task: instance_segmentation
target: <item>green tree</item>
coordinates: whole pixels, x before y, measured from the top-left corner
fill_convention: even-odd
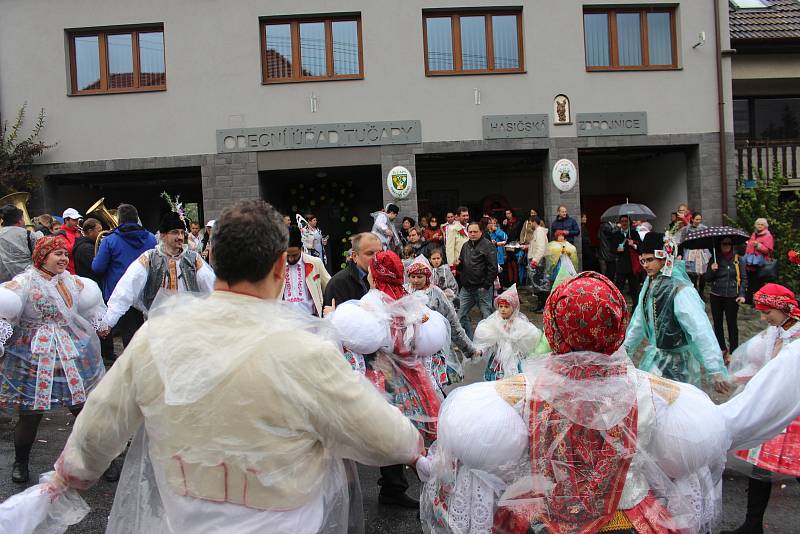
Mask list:
[[[749,232],[753,231],[755,220],[760,217],[767,218],[769,225],[769,229],[775,240],[776,247],[775,255],[779,263],[779,282],[795,291],[800,290],[800,268],[790,263],[787,258],[788,250],[800,250],[800,192],[782,191],[788,180],[776,162],[771,178],[767,179],[762,170],[756,180],[755,187],[749,188],[744,186],[744,179],[740,179],[736,192],[737,217],[733,219],[728,217],[729,222]]]
[[[14,121],[10,126],[8,121],[4,121],[0,127],[0,197],[15,192],[23,191],[32,192],[40,186],[40,180],[31,173],[34,160],[54,145],[49,145],[40,138],[40,134],[45,124],[45,112],[42,108],[30,133],[27,137],[22,137],[27,103],[25,103],[18,111]]]

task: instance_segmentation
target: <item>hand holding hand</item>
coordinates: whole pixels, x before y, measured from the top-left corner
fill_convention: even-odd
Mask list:
[[[723,378],[721,374],[717,374],[713,375],[713,386],[715,391],[721,394],[727,394],[730,390],[730,384]]]
[[[710,267],[712,271],[716,271],[720,268],[719,267],[718,263],[714,262],[716,263],[712,263]]]

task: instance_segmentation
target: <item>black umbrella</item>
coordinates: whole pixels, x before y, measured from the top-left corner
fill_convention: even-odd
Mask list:
[[[724,226],[713,226],[702,229],[689,231],[685,234],[685,238],[680,243],[685,249],[711,249],[714,254],[714,260],[716,263],[716,244],[724,238],[730,238],[734,245],[745,243],[750,237],[747,233],[737,228]]]
[[[641,203],[626,203],[614,206],[606,210],[601,217],[602,222],[617,222],[621,216],[627,216],[634,221],[651,221],[656,219],[656,215],[646,206]]]

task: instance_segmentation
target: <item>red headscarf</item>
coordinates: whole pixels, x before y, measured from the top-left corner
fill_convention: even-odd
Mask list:
[[[376,289],[396,300],[403,297],[407,294],[403,288],[404,278],[404,271],[402,262],[398,256],[393,251],[382,251],[374,255],[370,262],[370,272]]]
[[[584,272],[558,286],[548,298],[544,312],[544,331],[553,351],[560,354],[578,351],[590,351],[605,354],[612,354],[623,344],[628,320],[628,314],[623,295],[609,279],[597,272]]]
[[[68,244],[66,239],[62,236],[46,236],[37,240],[32,255],[32,261],[35,268],[41,269],[47,256],[52,252],[59,249],[68,250]]]
[[[761,289],[754,294],[753,299],[756,309],[760,311],[768,311],[772,309],[776,309],[799,321],[800,319],[800,309],[794,293],[787,288],[781,285],[772,283],[767,283]]]
[[[569,235],[569,231],[565,230],[556,230],[554,234],[554,235],[556,239],[560,236],[568,237]]]
[[[424,288],[428,288],[430,285],[433,272],[432,266],[424,256],[418,256],[408,267],[406,270],[407,275],[410,276],[416,274],[420,274],[424,275],[426,280]]]

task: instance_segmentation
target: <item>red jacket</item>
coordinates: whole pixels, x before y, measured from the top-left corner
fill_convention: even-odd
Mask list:
[[[77,226],[71,229],[66,227],[67,226],[62,226],[61,230],[64,232],[64,236],[68,244],[69,263],[67,269],[71,274],[75,275],[75,264],[73,254],[73,250],[76,239],[82,236],[82,235]]]

